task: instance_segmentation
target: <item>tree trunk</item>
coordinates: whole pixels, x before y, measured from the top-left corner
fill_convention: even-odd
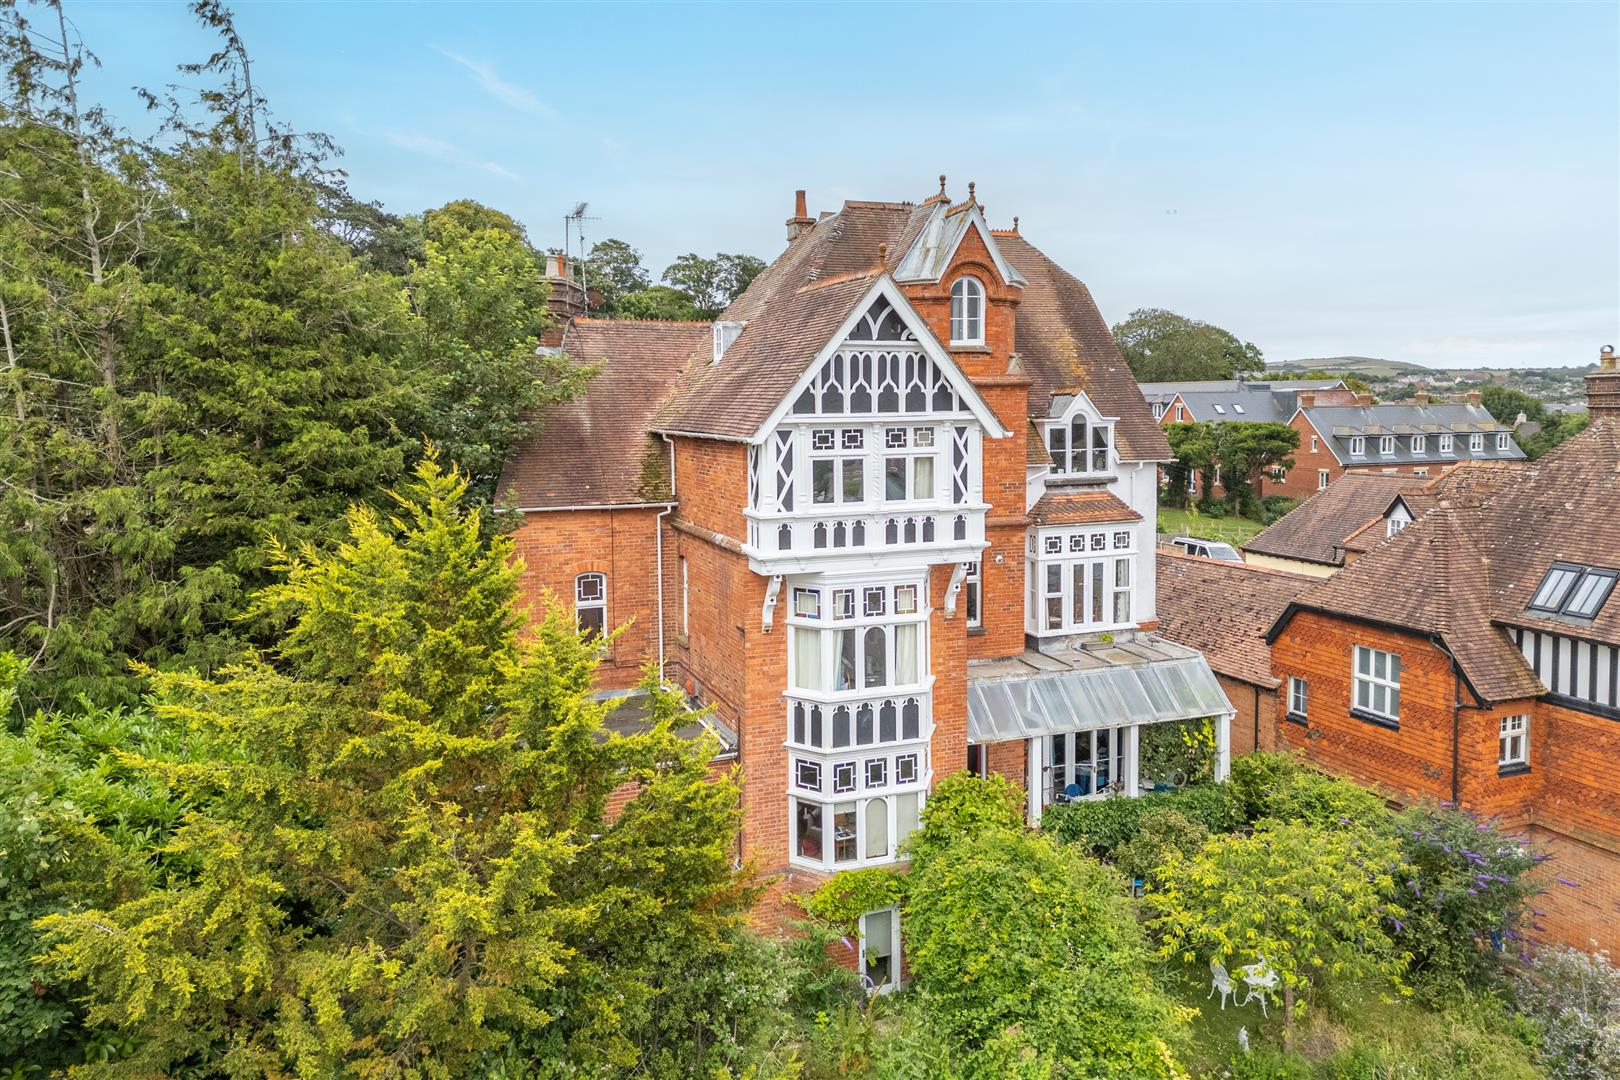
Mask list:
[[[1286,1053],[1293,1053],[1295,991],[1292,985],[1285,983],[1283,989],[1284,1021],[1284,1049]]]

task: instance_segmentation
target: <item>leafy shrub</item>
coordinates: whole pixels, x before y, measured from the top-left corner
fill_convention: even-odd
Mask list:
[[[1181,1074],[1170,1049],[1184,1028],[1185,1016],[1153,983],[1147,974],[1147,951],[1131,905],[1116,874],[1071,846],[1060,846],[1039,833],[994,829],[960,839],[912,870],[905,919],[912,976],[934,1025],[963,1054],[996,1052],[1005,1056],[998,1068],[1050,1054],[1058,1075],[1172,1077]]]
[[[1229,516],[1230,510],[1226,502],[1207,498],[1199,501],[1197,507],[1199,513],[1213,519],[1223,519]]]
[[[1141,774],[1159,783],[1182,786],[1190,782],[1213,781],[1217,751],[1213,719],[1205,718],[1183,721],[1145,725],[1140,731],[1139,754]]]
[[[1258,520],[1264,525],[1270,525],[1279,520],[1298,505],[1298,501],[1290,497],[1278,495],[1264,496],[1261,502]]]
[[[825,921],[845,934],[854,933],[860,917],[869,912],[898,904],[904,897],[905,876],[889,867],[873,867],[840,872],[823,884],[802,902],[808,914]]]
[[[1402,947],[1413,954],[1412,968],[1435,990],[1448,990],[1463,986],[1481,986],[1500,971],[1496,946],[1513,938],[1537,886],[1529,880],[1529,871],[1540,861],[1526,842],[1466,812],[1426,804],[1401,812],[1394,820],[1409,874],[1403,884],[1403,905],[1409,910],[1396,935]]]
[[[861,989],[860,978],[852,969],[834,960],[835,951],[849,948],[846,934],[830,923],[819,919],[810,919],[793,924],[794,933],[785,943],[787,968],[787,1007],[794,1016],[807,1019],[823,1013],[829,1014],[855,998]]]
[[[1172,792],[1156,792],[1133,799],[1121,796],[1049,807],[1042,815],[1042,830],[1063,842],[1077,844],[1094,856],[1112,860],[1116,850],[1141,832],[1143,816],[1162,808],[1173,810],[1212,833],[1224,833],[1242,827],[1246,821],[1240,796],[1226,784],[1191,785]]]
[[[1300,821],[1321,825],[1331,824],[1341,819],[1377,828],[1390,828],[1391,815],[1384,800],[1375,792],[1351,782],[1327,775],[1305,764],[1294,754],[1257,752],[1233,759],[1229,782],[1247,820],[1254,821],[1269,817],[1284,821]]]
[[[1157,806],[1141,817],[1137,834],[1114,851],[1114,864],[1128,879],[1151,882],[1157,868],[1166,862],[1172,851],[1189,857],[1199,851],[1209,836],[1209,830],[1201,824],[1191,820],[1169,806]]]
[[[1608,951],[1591,953],[1567,947],[1549,947],[1537,953],[1518,989],[1518,1005],[1536,1022],[1542,1031],[1541,1062],[1555,1080],[1611,1080],[1620,1075],[1620,969],[1612,965]]]
[[[1255,752],[1232,758],[1228,782],[1242,805],[1245,820],[1252,821],[1263,816],[1273,794],[1291,781],[1305,767],[1297,753]]]
[[[922,812],[920,826],[910,837],[908,850],[915,864],[919,864],[958,839],[991,831],[1024,830],[1023,791],[997,772],[982,778],[966,772],[958,772],[945,777],[930,794]]]

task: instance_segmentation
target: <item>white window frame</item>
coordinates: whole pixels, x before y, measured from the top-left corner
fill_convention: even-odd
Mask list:
[[[857,930],[858,946],[858,969],[862,983],[868,995],[887,994],[900,988],[902,984],[902,939],[900,931],[900,910],[896,907],[891,906],[865,913],[860,917]],[[867,919],[888,915],[890,936],[889,977],[887,982],[880,984],[874,982],[867,972]]]
[[[983,283],[973,275],[965,275],[956,279],[951,288],[950,311],[950,345],[982,345],[985,341],[986,294]]]
[[[1476,433],[1469,436],[1469,450],[1473,453],[1482,453],[1484,450],[1484,434]]]
[[[1454,436],[1450,434],[1441,434],[1438,438],[1438,452],[1442,454],[1451,454],[1454,450]]]
[[[982,563],[977,559],[967,564],[962,584],[962,598],[966,614],[966,625],[970,628],[976,628],[983,625],[983,592]]]
[[[1352,456],[1365,456],[1365,437],[1357,436],[1351,438],[1349,442],[1349,454]]]
[[[1028,561],[1027,571],[1031,576],[1029,594],[1032,610],[1026,612],[1026,626],[1039,636],[1101,632],[1132,627],[1139,607],[1135,600],[1137,574],[1134,535],[1125,547],[1110,547],[1109,535],[1117,530],[1106,526],[1102,529],[1044,535],[1040,545],[1041,555]],[[1061,538],[1064,557],[1047,557],[1048,541]],[[1059,625],[1052,627],[1048,609],[1051,599],[1059,602]],[[1076,606],[1075,590],[1077,569],[1080,575],[1080,621],[1074,618]],[[1059,574],[1058,590],[1052,592],[1049,569],[1056,568]],[[1124,597],[1124,618],[1118,618],[1120,598]],[[1101,618],[1092,619],[1101,603]],[[1094,567],[1101,567],[1099,598],[1099,577]],[[1096,537],[1102,537],[1102,545],[1096,545]]]
[[[1415,435],[1411,437],[1411,452],[1414,454],[1426,453],[1427,435]]]
[[[1111,475],[1115,438],[1114,423],[1089,407],[1085,399],[1078,396],[1062,416],[1045,421],[1042,430],[1045,446],[1053,462],[1052,474],[1064,476],[1092,476]],[[1078,450],[1072,443],[1078,425],[1087,444]]]
[[[1329,486],[1330,477],[1330,471],[1326,469],[1318,469],[1318,491],[1325,490]]]
[[[1396,451],[1396,437],[1391,435],[1380,436],[1379,447],[1379,451],[1380,455],[1393,455]]]
[[[1400,708],[1400,654],[1356,644],[1352,652],[1352,684],[1351,705],[1353,710],[1398,725]]]
[[[1175,422],[1180,423],[1185,421],[1185,409],[1184,405],[1178,404],[1176,407],[1176,417]]]
[[[607,632],[607,578],[605,573],[598,571],[588,571],[576,575],[574,584],[575,588],[575,617],[576,627],[589,634],[596,636],[605,636]],[[599,612],[600,627],[587,627],[583,612]],[[599,588],[596,596],[587,596],[586,587],[588,583],[596,583]]]
[[[1510,438],[1508,432],[1497,433],[1496,442],[1496,450],[1499,452],[1507,452],[1510,447]]]
[[[1288,685],[1288,710],[1287,715],[1292,718],[1303,720],[1308,718],[1309,694],[1308,680],[1295,676],[1289,676]]]
[[[1499,732],[1499,767],[1506,768],[1529,765],[1530,748],[1529,744],[1530,732],[1530,718],[1527,714],[1501,717]]]
[[[1311,453],[1315,454],[1319,452],[1319,437],[1314,435],[1311,438]]]

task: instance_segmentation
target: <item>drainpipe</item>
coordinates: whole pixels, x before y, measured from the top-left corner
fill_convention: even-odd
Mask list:
[[[675,508],[676,493],[675,448],[672,439],[666,434],[660,435],[668,446],[671,489],[669,505],[655,516],[655,547],[658,627],[657,637],[658,655],[657,663],[660,682],[664,682],[665,662],[664,581],[662,547],[662,527],[666,518]]]
[[[1432,644],[1448,657],[1454,678],[1454,697],[1452,710],[1450,802],[1454,809],[1461,809],[1460,800],[1460,716],[1464,703],[1462,697],[1462,677],[1460,667],[1455,657],[1446,646],[1438,634],[1431,634],[1429,639]]]

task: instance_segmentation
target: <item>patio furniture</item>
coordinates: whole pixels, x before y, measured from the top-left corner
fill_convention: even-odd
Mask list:
[[[1209,997],[1213,997],[1218,990],[1221,995],[1221,1009],[1224,1010],[1228,997],[1232,997],[1235,1003],[1235,991],[1227,971],[1219,962],[1211,958],[1209,965],[1212,976],[1212,988]]]
[[[1240,1004],[1247,1004],[1251,998],[1258,996],[1264,1017],[1269,1018],[1266,1006],[1266,1000],[1268,992],[1275,989],[1279,982],[1279,975],[1266,961],[1261,955],[1255,963],[1241,968],[1242,980],[1246,987],[1245,997]]]

